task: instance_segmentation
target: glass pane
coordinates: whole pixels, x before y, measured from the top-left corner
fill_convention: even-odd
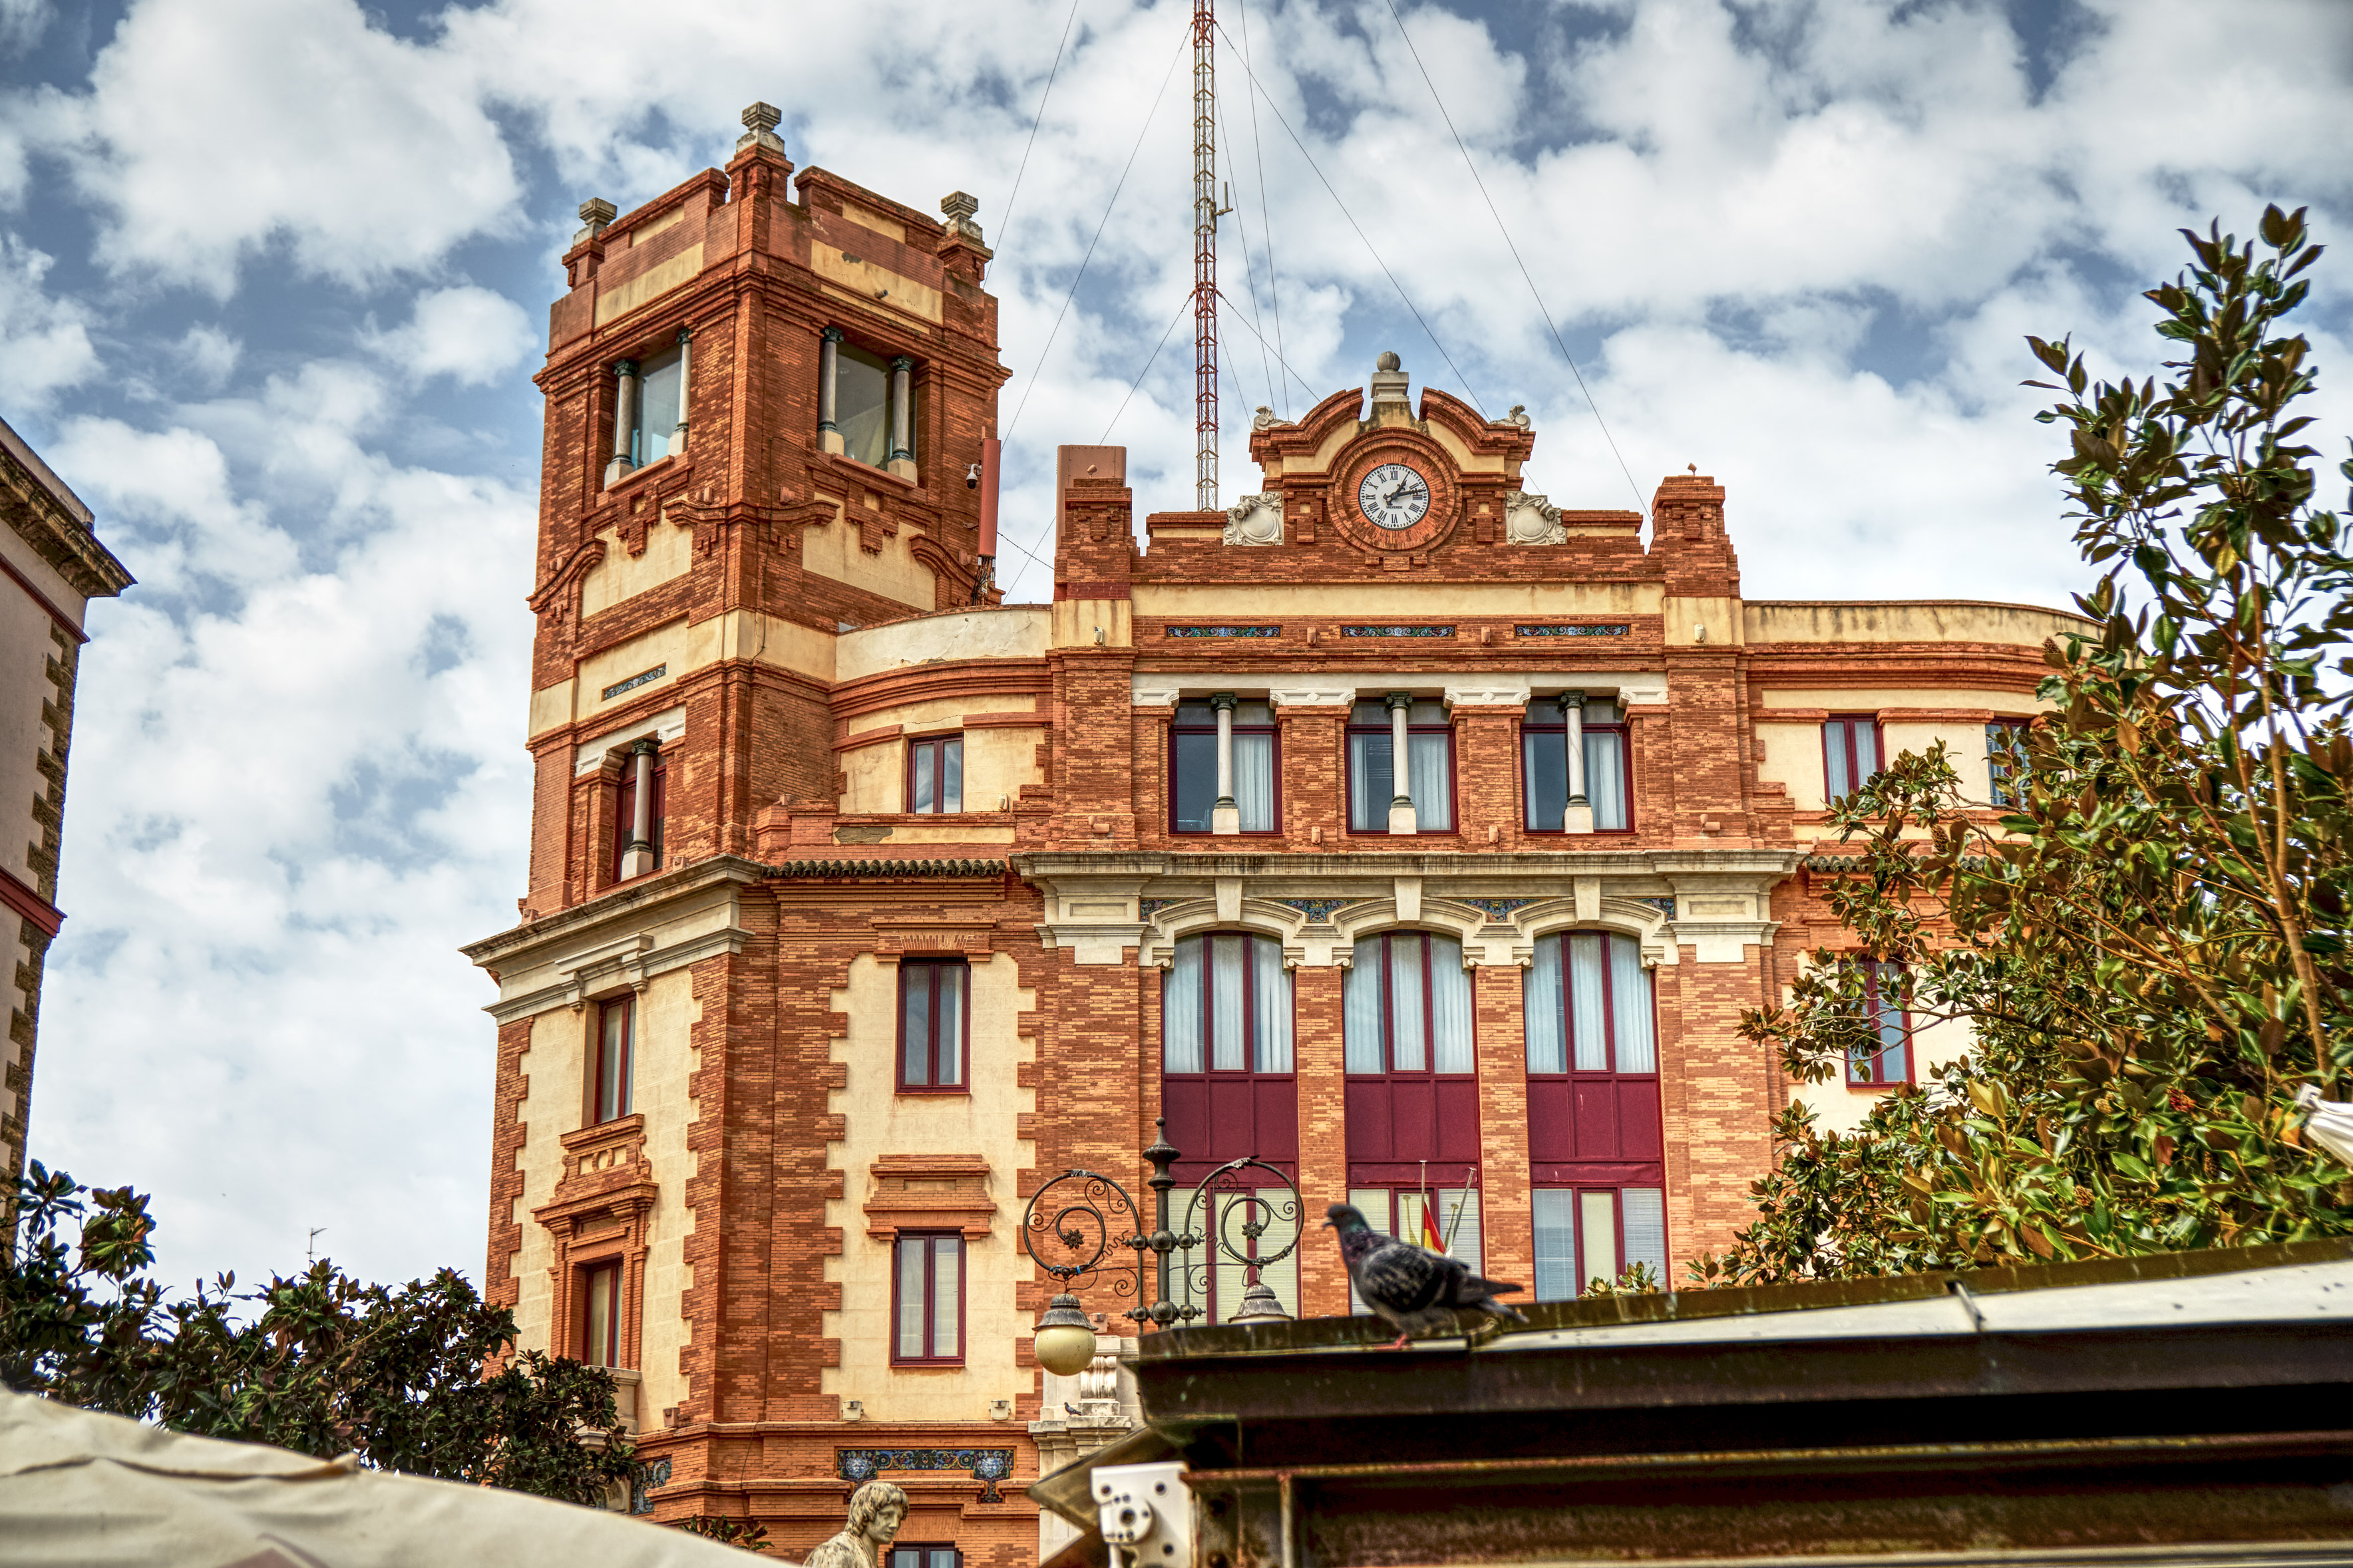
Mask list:
[[[1451,814],[1451,736],[1443,734],[1415,734],[1409,736],[1409,793],[1415,804],[1417,828],[1427,831],[1448,831],[1453,827]]]
[[[1351,725],[1387,725],[1389,721],[1386,701],[1360,701],[1353,707],[1350,721]]]
[[[954,813],[962,811],[961,766],[963,743],[960,736],[942,742],[940,746],[939,787],[940,811]]]
[[[907,809],[913,813],[930,813],[937,810],[934,772],[934,747],[929,743],[918,742],[911,748],[911,799]]]
[[[1621,1073],[1649,1073],[1656,1071],[1656,1052],[1651,999],[1651,975],[1641,966],[1640,943],[1632,938],[1614,935],[1608,938],[1615,1070]]]
[[[963,1049],[965,1024],[965,995],[969,970],[963,964],[939,965],[936,1042],[936,1084],[952,1087],[964,1083]]]
[[[1599,700],[1587,702],[1583,708],[1583,721],[1588,725],[1614,725],[1621,722],[1620,712],[1615,701]]]
[[[1198,1073],[1204,1070],[1202,1031],[1203,938],[1183,938],[1176,945],[1174,963],[1163,984],[1164,1071],[1175,1073]]]
[[[927,1242],[923,1238],[902,1238],[897,1242],[897,1302],[896,1354],[902,1358],[921,1358],[924,1353],[924,1292]]]
[[[1171,739],[1174,770],[1173,828],[1181,832],[1208,832],[1212,825],[1212,810],[1216,798],[1216,757],[1217,739],[1214,733],[1176,732]]]
[[[1569,998],[1575,1070],[1590,1072],[1609,1070],[1606,1024],[1602,939],[1598,933],[1582,932],[1566,937],[1569,958]]]
[[[1245,1068],[1245,1020],[1244,937],[1222,934],[1211,939],[1211,1068],[1219,1071],[1238,1071]]]
[[[1451,1255],[1467,1264],[1475,1273],[1482,1268],[1482,1246],[1479,1192],[1474,1188],[1440,1188],[1435,1194],[1438,1227]]]
[[[1879,1043],[1880,1081],[1901,1082],[1907,1080],[1905,1014],[1902,1008],[1900,966],[1893,963],[1871,964],[1874,1029]]]
[[[631,1114],[630,1028],[633,1009],[629,1003],[607,1004],[602,1013],[603,1038],[599,1059],[598,1121],[610,1121]]]
[[[1825,771],[1825,798],[1835,802],[1852,789],[1848,763],[1849,726],[1845,721],[1833,720],[1824,722]]]
[[[1410,705],[1407,713],[1409,725],[1444,725],[1450,721],[1447,709],[1443,701],[1414,701]]]
[[[674,347],[640,363],[638,403],[638,426],[634,455],[638,465],[648,464],[669,455],[672,435],[681,418],[681,355]]]
[[[1397,1232],[1392,1220],[1389,1191],[1386,1189],[1349,1189],[1347,1202],[1358,1209],[1374,1231],[1393,1235]],[[1359,1296],[1352,1279],[1350,1287],[1350,1311],[1356,1315],[1366,1315],[1371,1311]]]
[[[1556,699],[1550,697],[1535,697],[1527,702],[1524,714],[1525,722],[1535,724],[1560,725],[1562,721],[1561,709]]]
[[[1598,830],[1623,830],[1629,826],[1625,736],[1617,731],[1587,731],[1583,738],[1588,803],[1593,812],[1593,826]]]
[[[888,459],[888,433],[889,372],[882,360],[842,344],[837,351],[836,424],[844,444],[846,456],[879,468]]]
[[[933,966],[926,964],[902,964],[902,1081],[910,1085],[926,1085],[931,1082],[930,1065]]]
[[[1627,1265],[1646,1264],[1662,1289],[1669,1288],[1662,1188],[1625,1188],[1620,1194]]]
[[[586,1317],[583,1361],[587,1364],[601,1367],[613,1365],[610,1350],[614,1329],[617,1269],[597,1268],[589,1272],[586,1283]]]
[[[1389,939],[1389,989],[1388,1005],[1391,1054],[1389,1071],[1420,1071],[1427,1066],[1423,940],[1414,935],[1397,935]]]
[[[1538,831],[1557,831],[1562,827],[1567,802],[1566,731],[1562,730],[1545,731],[1525,731],[1522,740],[1526,828]]]
[[[1180,726],[1191,726],[1198,725],[1214,727],[1216,721],[1216,711],[1211,705],[1205,703],[1180,703],[1174,709],[1174,722]]]
[[[1539,1301],[1571,1300],[1577,1295],[1574,1221],[1575,1192],[1565,1188],[1543,1188],[1532,1192],[1535,1251],[1535,1299]]]
[[[1878,753],[1878,739],[1875,722],[1869,719],[1858,719],[1848,721],[1852,737],[1857,785],[1867,783],[1882,770]]]
[[[1232,783],[1242,832],[1267,832],[1274,829],[1273,735],[1261,733],[1232,736]]]
[[[1293,1069],[1291,980],[1284,967],[1281,944],[1260,937],[1252,940],[1255,1070],[1263,1073],[1291,1073]]]
[[[1389,805],[1394,794],[1391,765],[1391,737],[1386,732],[1360,732],[1349,734],[1349,826],[1352,831],[1380,832],[1387,828]]]
[[[1428,937],[1432,1021],[1433,1069],[1440,1073],[1468,1074],[1475,1070],[1470,974],[1463,965],[1461,943],[1451,937]]]
[[[930,1244],[934,1257],[934,1328],[931,1352],[934,1357],[954,1358],[960,1354],[960,1315],[962,1300],[961,1263],[963,1243],[960,1237],[934,1237]]]
[[[1382,1050],[1381,938],[1360,939],[1355,945],[1353,964],[1345,981],[1344,1051],[1345,1070],[1350,1073],[1377,1074],[1384,1070]]]
[[[958,1553],[955,1548],[934,1548],[929,1551],[929,1568],[957,1568]]]
[[[1233,722],[1237,725],[1271,725],[1274,721],[1272,704],[1266,702],[1239,701],[1233,710]]]
[[[1567,1069],[1561,938],[1546,936],[1535,944],[1534,962],[1524,981],[1524,1026],[1528,1073],[1564,1073]]]
[[[1584,1245],[1580,1290],[1597,1278],[1614,1283],[1620,1275],[1613,1193],[1603,1191],[1579,1194],[1579,1228]]]

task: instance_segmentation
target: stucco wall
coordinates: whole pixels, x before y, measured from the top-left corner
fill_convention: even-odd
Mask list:
[[[962,797],[965,812],[998,810],[1000,796],[1017,796],[1023,784],[1044,782],[1036,756],[1043,725],[1037,729],[979,729],[964,731]],[[906,740],[901,739],[857,747],[841,754],[847,782],[839,805],[844,813],[895,813],[904,811]],[[972,695],[900,705],[859,716],[851,724],[860,731],[897,725],[913,737],[955,730],[968,714],[1028,713],[1035,710],[1035,700],[1026,695]]]

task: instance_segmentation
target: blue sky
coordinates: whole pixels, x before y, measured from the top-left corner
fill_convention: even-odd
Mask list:
[[[777,103],[791,153],[924,209],[955,188],[978,195],[1004,307],[1010,538],[1039,540],[1056,442],[1124,441],[1144,507],[1190,505],[1191,353],[1182,327],[1150,357],[1190,282],[1187,0],[892,0],[850,6],[533,0],[363,9],[342,0],[0,0],[0,409],[84,495],[141,585],[92,615],[72,765],[61,900],[71,916],[49,965],[32,1145],[86,1180],[153,1189],[171,1276],[298,1266],[308,1237],[363,1273],[404,1278],[447,1261],[480,1272],[490,1114],[490,988],[454,949],[512,922],[522,879],[528,774],[522,744],[540,401],[530,381],[579,202],[601,195],[626,208],[727,157],[744,103]],[[2331,242],[2353,209],[2353,6],[2275,1],[1618,0],[1475,6],[1398,0],[1221,0],[1223,147],[1237,214],[1225,226],[1227,499],[1249,489],[1241,431],[1257,403],[1296,411],[1396,349],[1415,376],[1535,420],[1531,484],[1565,506],[1627,506],[1687,463],[1721,479],[1752,597],[1952,596],[2062,603],[2077,582],[2021,335],[2073,331],[2107,366],[2154,369],[2144,286],[2181,264],[2175,227],[2307,203]],[[2325,373],[2344,374],[2351,273],[2326,261],[2308,319]],[[1609,425],[1612,454],[1480,194],[1482,182]],[[1007,550],[1014,597],[1043,597],[1046,575]],[[1029,132],[1067,21],[1072,30],[1032,147]],[[1099,225],[1103,236],[1058,333],[1053,325]],[[2332,378],[2324,428],[2353,428]]]

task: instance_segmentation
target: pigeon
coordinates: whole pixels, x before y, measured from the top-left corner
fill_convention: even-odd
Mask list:
[[[1343,1259],[1360,1298],[1399,1331],[1399,1338],[1385,1349],[1400,1349],[1417,1333],[1455,1327],[1457,1310],[1477,1310],[1495,1318],[1525,1322],[1524,1315],[1493,1296],[1521,1290],[1522,1285],[1488,1280],[1474,1275],[1460,1259],[1436,1254],[1372,1229],[1357,1208],[1337,1203],[1327,1209],[1326,1227],[1336,1228]]]

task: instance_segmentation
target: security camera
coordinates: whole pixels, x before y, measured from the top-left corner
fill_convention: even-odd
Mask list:
[[[965,481],[968,489],[978,489],[981,468],[978,463],[969,465]]]

